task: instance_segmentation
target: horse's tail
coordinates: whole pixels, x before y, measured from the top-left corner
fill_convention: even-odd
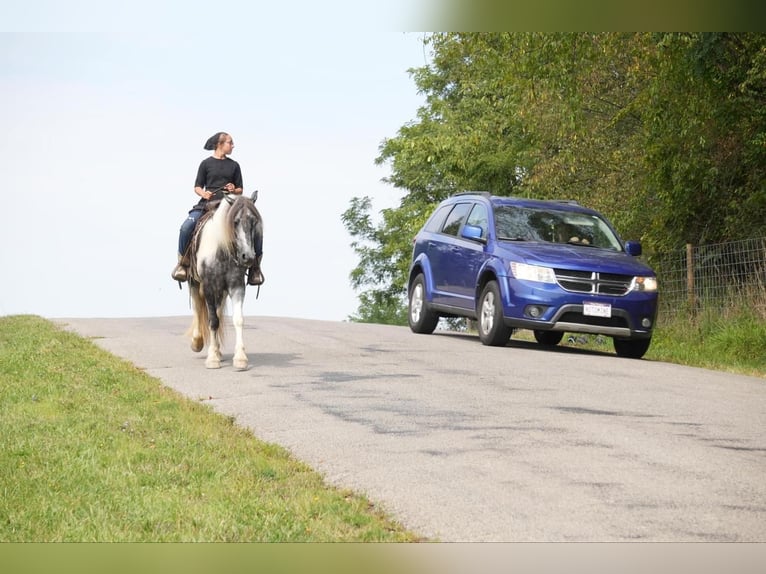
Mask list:
[[[209,343],[210,336],[209,317],[208,308],[203,294],[201,285],[192,280],[190,282],[190,296],[192,304],[194,308],[194,314],[192,323],[186,335],[193,338],[193,346],[197,337],[201,337],[203,346]],[[201,350],[201,347],[195,350]]]

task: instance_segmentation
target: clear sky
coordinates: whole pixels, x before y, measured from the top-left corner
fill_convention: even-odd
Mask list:
[[[415,118],[422,101],[407,70],[428,63],[421,33],[395,31],[395,20],[376,26],[380,13],[367,12],[355,1],[356,13],[320,11],[318,3],[294,26],[288,16],[295,3],[282,3],[279,15],[257,2],[181,3],[189,10],[203,6],[190,24],[164,29],[157,20],[139,31],[131,23],[146,21],[102,3],[97,14],[88,14],[83,3],[30,2],[14,18],[17,31],[0,32],[0,169],[4,199],[0,229],[0,315],[31,313],[51,318],[190,315],[188,292],[169,278],[175,262],[179,227],[196,199],[193,184],[199,162],[211,153],[203,150],[204,141],[217,131],[229,131],[236,145],[231,157],[241,164],[246,192],[259,189],[258,206],[265,220],[263,271],[266,277],[258,301],[250,288],[245,303],[245,314],[345,320],[359,305],[348,276],[357,262],[340,217],[354,196],[373,196],[376,210],[397,204],[399,191],[380,181],[390,170],[374,164],[381,141]],[[221,20],[231,20],[233,29],[222,33]],[[206,27],[205,10],[217,14]],[[110,27],[95,26],[98,19],[111,21]],[[167,22],[168,9],[157,9]],[[50,9],[34,14],[41,3]]]

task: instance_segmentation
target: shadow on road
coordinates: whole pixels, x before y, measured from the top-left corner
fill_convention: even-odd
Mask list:
[[[529,341],[511,338],[505,348],[518,348],[532,351],[549,353],[572,354],[591,356],[617,356],[614,352],[597,350],[570,346],[563,344],[552,346],[545,346],[533,341]],[[435,331],[433,335],[459,339],[463,339],[468,343],[481,345],[481,342],[477,335],[469,333],[454,332],[446,331]]]

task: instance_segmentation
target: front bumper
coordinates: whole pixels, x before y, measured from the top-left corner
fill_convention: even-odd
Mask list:
[[[508,283],[509,288],[508,298],[504,306],[504,322],[509,327],[533,330],[552,331],[561,331],[603,335],[626,339],[651,338],[655,323],[657,308],[657,293],[635,293],[622,297],[606,297],[564,292],[556,285],[546,285],[542,288],[531,289],[526,285],[512,279]],[[611,307],[611,317],[584,315],[584,307],[587,302],[600,303],[608,303]],[[536,306],[539,311],[535,317],[528,311]]]
[[[630,314],[621,309],[612,309],[612,318],[591,317],[583,315],[583,306],[570,304],[561,307],[551,320],[539,320],[522,318],[504,317],[504,323],[509,327],[533,330],[574,332],[578,333],[597,334],[627,339],[648,338],[652,337],[652,328],[635,328],[632,323]],[[652,327],[655,319],[651,317]]]

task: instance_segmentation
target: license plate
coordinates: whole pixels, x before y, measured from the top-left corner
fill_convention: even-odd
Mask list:
[[[611,304],[602,303],[584,302],[583,307],[583,314],[587,316],[607,317],[607,318],[611,317]]]

